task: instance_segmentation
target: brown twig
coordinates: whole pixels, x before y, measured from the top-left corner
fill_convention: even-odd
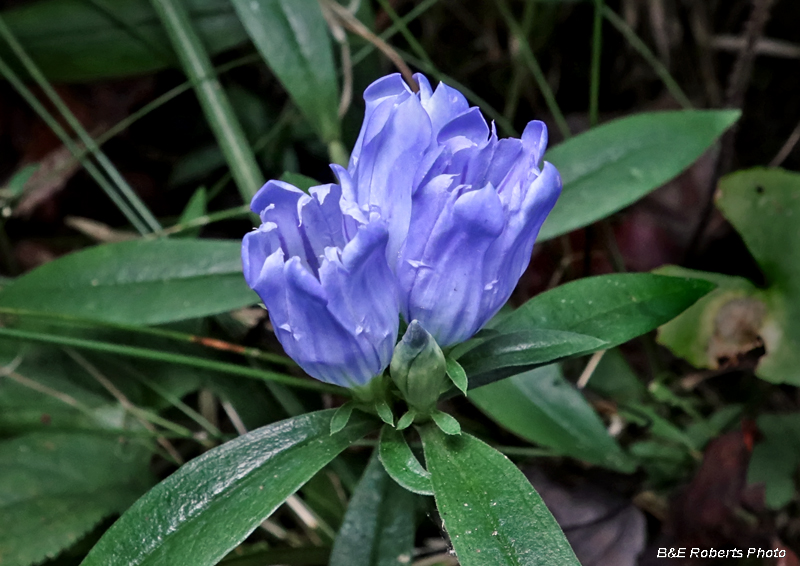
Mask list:
[[[371,31],[346,8],[337,2],[332,0],[320,0],[320,5],[337,19],[341,25],[371,43],[387,57],[396,66],[411,89],[415,92],[419,92],[419,87],[413,77],[413,73],[406,63],[396,51],[386,42]]]

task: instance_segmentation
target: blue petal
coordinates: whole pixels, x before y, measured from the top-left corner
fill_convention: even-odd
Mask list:
[[[298,257],[310,269],[315,272],[318,268],[318,262],[313,246],[306,236],[305,232],[300,225],[299,208],[310,198],[304,192],[290,184],[279,181],[269,181],[255,196],[251,204],[251,209],[260,215],[262,222],[259,232],[268,233],[271,246],[277,243],[287,257]],[[269,255],[275,248],[271,248],[265,255]]]
[[[274,203],[276,198],[281,198],[278,193],[287,192],[298,197],[304,194],[300,189],[288,183],[277,180],[270,180],[260,189],[252,199],[250,207],[252,212],[259,215],[272,204]]]
[[[435,140],[443,126],[461,114],[469,110],[469,106],[465,97],[458,91],[442,83],[437,86],[435,92],[431,91],[430,85],[425,77],[419,73],[413,76],[420,86],[420,99],[423,107],[429,116],[432,124],[432,135]]]
[[[361,228],[355,239],[346,246],[340,259],[335,256],[329,258],[323,265],[320,271],[321,281],[329,300],[328,309],[332,315],[351,335],[366,369],[354,378],[361,383],[380,373],[388,366],[397,337],[399,305],[397,286],[392,272],[385,260],[385,248],[388,241],[388,231],[383,223],[374,222]]]
[[[494,243],[488,254],[487,272],[496,273],[496,282],[491,293],[487,293],[484,308],[494,314],[508,299],[521,276],[529,264],[532,250],[542,224],[554,206],[561,191],[561,180],[556,168],[546,161],[542,172],[521,192],[522,200],[518,209],[507,212],[508,221],[503,233]]]
[[[419,101],[414,95],[391,108],[379,131],[371,138],[368,134],[356,166],[351,172],[357,187],[357,200],[362,209],[378,208],[382,216],[389,224],[390,237],[387,252],[388,259],[395,257],[406,234],[411,212],[412,183],[416,167],[429,143],[431,132],[430,122]],[[378,112],[384,113],[380,108],[373,116],[373,121]],[[364,125],[366,129],[371,130],[371,126]]]
[[[248,285],[252,288],[256,281],[259,275],[267,256],[265,247],[260,240],[261,235],[254,231],[245,235],[242,243],[241,258],[244,276]]]
[[[489,136],[490,131],[485,119],[482,115],[479,108],[473,107],[449,121],[442,127],[437,136],[438,143],[444,143],[451,138],[460,137],[465,137],[476,144],[484,144]]]
[[[423,267],[423,257],[439,218],[451,197],[450,190],[453,185],[452,175],[440,175],[418,190],[414,195],[412,208],[413,213],[408,235],[401,249],[395,269],[402,295],[402,303],[407,306],[412,288],[419,269]]]
[[[370,85],[364,92],[364,99],[366,103],[365,115],[359,135],[353,149],[348,169],[352,169],[359,161],[363,146],[380,130],[381,125],[385,122],[387,113],[393,105],[413,95],[399,73],[395,73],[377,80]]]
[[[400,296],[406,320],[417,319],[437,340],[443,348],[464,340],[476,332],[489,319],[481,309],[487,251],[502,232],[505,222],[503,207],[494,187],[488,186],[482,189],[466,192],[462,189],[453,191],[449,196],[421,254],[414,258],[406,254],[398,266],[398,271],[409,271],[398,275],[405,290],[408,281],[413,281],[407,296]]]
[[[284,255],[282,250],[278,249],[264,260],[256,280],[250,285],[263,301],[268,311],[272,324],[279,339],[286,336],[289,331],[289,315],[286,302],[286,285],[284,271]]]
[[[532,121],[527,124],[521,138],[526,150],[533,154],[533,163],[537,168],[546,149],[548,141],[548,132],[545,124],[540,121]]]
[[[323,381],[345,385],[348,373],[361,374],[365,365],[354,348],[352,336],[331,314],[328,309],[328,302],[321,283],[294,258],[290,258],[284,265],[286,323],[281,326],[273,324],[276,333],[287,354],[295,360],[305,371],[314,377]]]
[[[298,202],[298,207],[300,219],[300,228],[309,246],[316,258],[316,266],[321,262],[327,247],[344,247],[346,241],[343,232],[342,214],[339,203],[341,198],[342,190],[338,185],[330,184],[309,188],[310,196],[303,196]]]
[[[513,174],[514,168],[520,161],[523,154],[523,146],[519,139],[512,138],[499,140],[491,149],[491,157],[488,161],[488,163],[480,178],[477,178],[473,181],[480,186],[487,184],[491,184],[498,189],[498,193],[509,175]]]

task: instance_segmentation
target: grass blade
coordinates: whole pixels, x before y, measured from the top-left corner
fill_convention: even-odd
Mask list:
[[[209,56],[193,27],[185,7],[177,0],[152,0],[153,5],[167,31],[184,69],[193,84],[204,113],[226,159],[238,189],[244,201],[249,202],[263,183],[264,179],[248,141],[227,96],[214,72]]]

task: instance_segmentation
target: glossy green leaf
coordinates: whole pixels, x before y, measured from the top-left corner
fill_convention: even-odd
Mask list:
[[[545,222],[539,235],[539,240],[545,240],[590,224],[624,208],[679,174],[703,154],[727,128],[739,118],[739,110],[687,110],[663,112],[643,113],[619,119],[592,129],[568,140],[548,151],[544,158],[558,168],[564,184],[563,191],[555,207]]]
[[[469,397],[472,402],[494,421],[525,440],[551,448],[562,454],[581,460],[628,472],[634,471],[634,465],[607,431],[602,421],[580,393],[564,379],[559,364],[550,364],[474,390]]]
[[[288,419],[254,431],[216,448],[191,461],[150,491],[123,515],[105,534],[83,562],[81,566],[150,566],[154,565],[187,566],[202,566],[215,564],[244,539],[286,499],[345,448],[375,427],[375,422],[359,414],[354,415],[347,427],[336,435],[330,435],[330,421],[334,411],[327,410]]]
[[[541,329],[516,330],[489,338],[463,354],[458,360],[469,377],[469,385],[472,389],[529,369],[571,356],[582,354],[605,348],[607,343],[601,339],[591,336],[565,331]]]
[[[713,284],[701,279],[681,278],[640,273],[636,274],[615,274],[584,278],[563,285],[534,297],[521,307],[491,323],[492,328],[503,333],[520,331],[536,328],[568,331],[596,337],[606,341],[604,348],[613,347],[652,330],[674,318],[714,288]]]
[[[117,323],[150,325],[216,314],[255,303],[258,299],[245,283],[241,270],[239,242],[212,240],[138,240],[94,247],[59,258],[28,273],[0,292],[0,307],[15,308],[76,316]]]
[[[409,447],[402,432],[389,426],[384,426],[381,431],[379,446],[379,457],[387,473],[400,485],[410,491],[423,495],[433,495],[429,472],[425,470]]]
[[[414,515],[415,507],[414,495],[399,486],[389,477],[374,453],[352,497],[331,553],[330,566],[402,566],[410,563],[414,547],[415,525]]]
[[[338,91],[335,67],[326,23],[317,0],[231,0],[241,21],[259,52],[301,111],[324,141],[328,142],[339,139],[340,127],[338,116]]]
[[[50,80],[62,82],[85,81],[150,72],[177,64],[166,35],[148,0],[41,0],[2,12],[3,19],[38,66]],[[247,35],[228,0],[185,0],[193,22],[207,50],[213,55],[247,42]],[[0,55],[8,61],[12,61],[6,46],[1,46]]]
[[[148,469],[149,451],[140,446],[122,442],[116,437],[74,432],[67,433],[34,433],[0,442],[0,562],[5,566],[26,566],[56,555],[63,549],[73,544],[107,516],[124,510],[154,482]]]
[[[486,444],[466,433],[456,436],[447,436],[434,426],[426,426],[421,429],[426,461],[430,472],[437,506],[461,566],[580,566],[563,533],[542,500],[522,473],[510,460]]]

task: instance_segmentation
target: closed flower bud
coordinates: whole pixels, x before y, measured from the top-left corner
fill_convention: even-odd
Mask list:
[[[402,339],[395,348],[390,367],[391,376],[408,405],[422,415],[427,415],[434,409],[440,394],[447,386],[446,365],[444,354],[432,336],[415,319],[409,326]]]

